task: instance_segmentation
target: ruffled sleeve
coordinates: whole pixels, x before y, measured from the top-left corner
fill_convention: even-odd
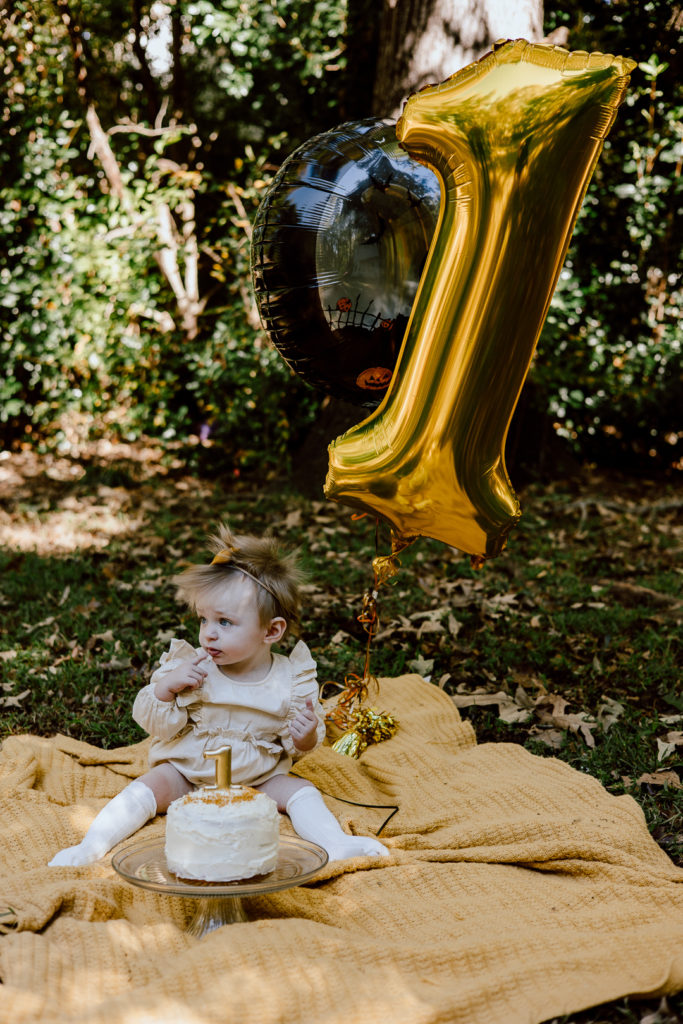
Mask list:
[[[186,640],[173,639],[168,651],[161,656],[159,667],[155,670],[150,679],[150,683],[139,692],[134,702],[132,714],[134,720],[153,737],[165,740],[173,738],[184,728],[188,720],[188,710],[178,705],[177,700],[169,701],[160,701],[153,692],[156,683],[185,660],[196,657],[197,652]],[[197,700],[196,691],[192,691],[193,700]]]
[[[173,638],[168,651],[161,656],[159,666],[154,672],[150,678],[150,683],[155,683],[165,675],[176,668],[183,661],[197,657],[200,651],[196,649],[185,640]]]
[[[305,710],[307,699],[312,699],[318,720],[316,747],[321,744],[325,736],[326,730],[322,706],[319,701],[319,695],[316,670],[316,665],[307,646],[303,641],[299,641],[289,656],[292,686],[290,708],[287,716],[285,729],[281,735],[282,744],[286,752],[295,759],[310,751],[299,751],[295,747],[289,731],[289,725],[299,712]]]

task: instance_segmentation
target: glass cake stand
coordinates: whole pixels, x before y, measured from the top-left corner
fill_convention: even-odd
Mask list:
[[[194,915],[186,930],[198,938],[223,925],[248,921],[242,902],[242,897],[280,891],[297,886],[311,879],[329,860],[324,848],[298,837],[281,836],[277,864],[272,872],[252,878],[230,882],[196,882],[179,878],[168,869],[164,852],[165,840],[162,836],[139,840],[123,848],[112,857],[112,865],[121,876],[132,884],[154,892],[194,899],[196,903]]]

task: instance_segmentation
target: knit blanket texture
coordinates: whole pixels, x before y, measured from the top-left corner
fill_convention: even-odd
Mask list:
[[[79,841],[102,805],[146,769],[147,742],[108,751],[65,737],[12,736],[0,749],[0,1020],[28,1024],[385,1024],[535,1024],[627,995],[656,997],[683,990],[683,874],[649,836],[642,811],[630,796],[612,796],[594,779],[551,757],[535,756],[513,743],[479,743],[447,694],[416,675],[381,680],[371,705],[394,714],[401,725],[394,738],[367,748],[358,761],[324,746],[298,761],[294,771],[315,783],[347,832],[380,835],[391,857],[330,863],[310,882],[281,892],[243,899],[249,922],[226,925],[198,939],[185,930],[195,908],[191,900],[134,887],[112,869],[111,856],[84,868],[47,868],[56,850]],[[141,838],[164,835],[165,818],[161,815],[119,848]]]

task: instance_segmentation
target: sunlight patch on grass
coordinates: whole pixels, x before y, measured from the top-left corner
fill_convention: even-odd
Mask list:
[[[99,505],[85,506],[77,511],[69,508],[58,508],[38,516],[34,514],[25,517],[0,515],[0,546],[16,551],[50,555],[105,549],[113,538],[135,533],[143,521],[137,516],[127,513],[114,504],[110,507]]]

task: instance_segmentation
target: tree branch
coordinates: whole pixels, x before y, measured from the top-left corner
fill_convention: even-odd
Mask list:
[[[236,208],[241,220],[238,226],[241,226],[250,242],[252,238],[252,226],[245,207],[239,194],[233,183],[227,183],[225,187]]]
[[[183,248],[185,259],[185,281],[180,271],[179,256],[179,239],[170,208],[167,203],[159,203],[157,209],[158,237],[161,245],[155,256],[159,266],[174,293],[182,321],[182,327],[188,339],[193,340],[198,334],[198,318],[203,309],[204,303],[198,300],[198,252],[194,230],[193,203],[185,204],[192,207],[192,214],[186,213],[188,230],[188,237]]]
[[[90,133],[91,143],[88,152],[88,157],[92,159],[93,154],[97,155],[105,174],[112,193],[121,201],[127,212],[132,213],[132,205],[126,191],[122,178],[118,162],[109,143],[107,135],[103,129],[95,107],[93,103],[89,103],[86,112],[86,121]]]
[[[247,321],[250,327],[255,330],[260,330],[262,326],[254,294],[246,283],[244,278],[239,276],[239,290],[247,317]],[[246,237],[251,243],[252,235],[252,227],[250,219],[237,189],[232,183],[228,183],[225,187],[237,210],[240,220],[232,222],[244,231]]]
[[[113,135],[119,133],[124,133],[137,134],[149,137],[157,137],[189,130],[190,129],[184,129],[180,126],[156,127],[152,128],[132,122],[122,122],[107,129],[107,135]]]

